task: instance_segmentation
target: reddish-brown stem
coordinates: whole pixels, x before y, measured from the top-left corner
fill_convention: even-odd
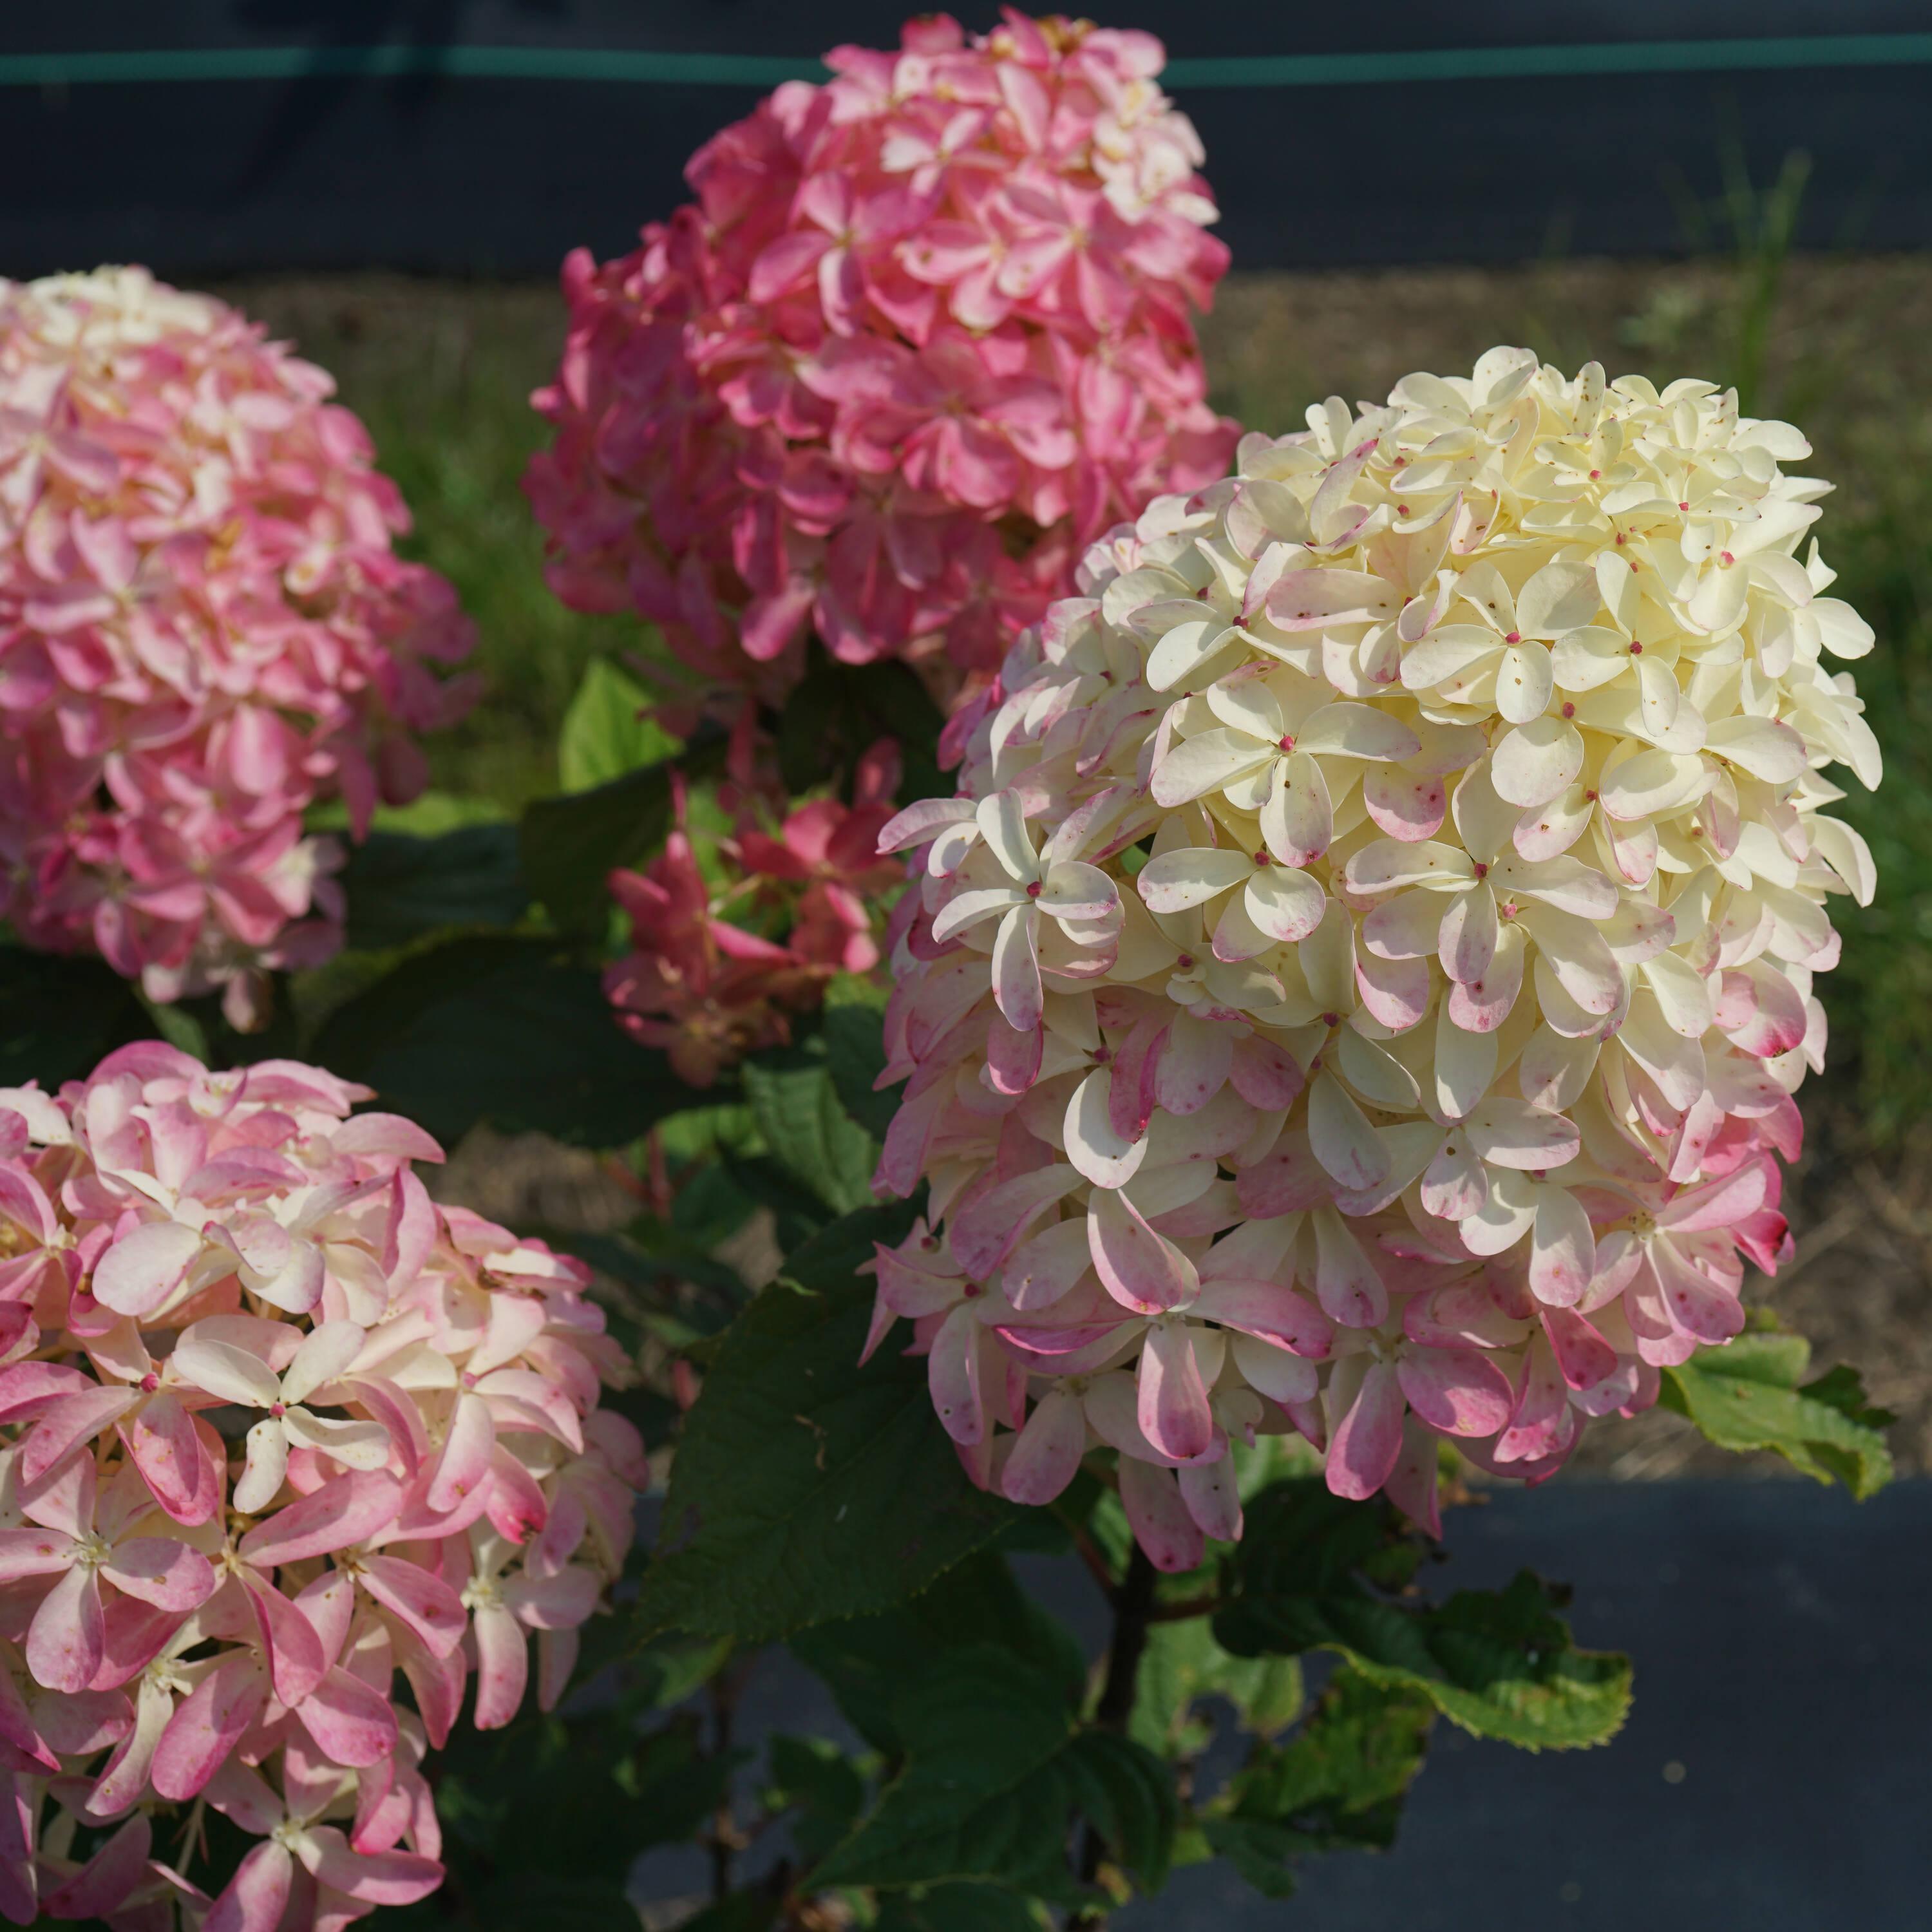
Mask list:
[[[1207,1592],[1186,1599],[1157,1605],[1148,1613],[1147,1622],[1154,1624],[1188,1620],[1198,1616],[1210,1614],[1220,1607],[1221,1599],[1216,1592]]]

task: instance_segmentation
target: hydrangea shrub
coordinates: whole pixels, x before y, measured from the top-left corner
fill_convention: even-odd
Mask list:
[[[1336,1496],[1388,1496],[1433,1533],[1441,1442],[1495,1475],[1546,1479],[1593,1419],[1654,1403],[1661,1370],[1741,1334],[1746,1264],[1772,1273],[1790,1252],[1778,1165],[1800,1149],[1796,1090],[1826,1047],[1814,976],[1838,960],[1829,900],[1874,890],[1864,843],[1832,810],[1837,770],[1875,785],[1880,758],[1845,662],[1873,644],[1810,538],[1827,484],[1785,472],[1809,447],[1788,424],[1748,419],[1712,383],[1562,376],[1526,350],[1494,349],[1468,377],[1407,376],[1381,407],[1316,406],[1304,432],[1243,440],[1236,474],[1193,495],[1165,496],[1088,554],[1082,590],[1015,646],[965,755],[960,796],[910,807],[882,840],[919,854],[917,896],[903,904],[886,1032],[891,1076],[908,1078],[878,1175],[898,1195],[927,1184],[929,1221],[880,1256],[877,1340],[910,1317],[939,1414],[977,1480],[1028,1504],[1058,1496],[1095,1446],[1115,1449],[1126,1514],[1156,1565],[1185,1570],[1242,1527],[1231,1448],[1291,1430],[1320,1449]]]
[[[1437,1720],[1538,1750],[1603,1744],[1629,1707],[1629,1661],[1578,1648],[1539,1579],[1432,1600],[1418,1569],[1467,1483],[1553,1474],[1587,1425],[1666,1402],[1726,1447],[1768,1448],[1864,1496],[1886,1480],[1882,1422],[1846,1368],[1808,1382],[1803,1339],[1746,1322],[1744,1273],[1785,1256],[1779,1163],[1798,1150],[1797,1087],[1824,1048],[1813,975],[1836,957],[1826,902],[1872,885],[1828,775],[1878,776],[1845,658],[1870,644],[1808,542],[1817,496],[1794,430],[1739,418],[1729,392],[1564,376],[1500,350],[1466,379],[1407,378],[1384,410],[1317,409],[1305,435],[1244,442],[1236,476],[1154,500],[1088,549],[1081,580],[949,720],[958,792],[896,808],[902,769],[934,770],[939,721],[845,686],[796,730],[836,730],[850,783],[789,781],[750,711],[655,764],[635,684],[602,665],[574,707],[560,764],[575,787],[505,825],[384,842],[392,958],[286,1003],[300,1060],[258,1036],[215,1040],[229,1066],[150,1040],[0,1091],[0,1916],[150,1932],[290,1932],[416,1910],[478,1932],[562,1913],[623,1923],[641,1850],[695,1841],[722,1923],[1100,1924],[1179,1860],[1220,1856],[1276,1896],[1313,1850],[1385,1845]],[[622,1225],[572,1240],[599,1273],[430,1195],[417,1170],[480,1123],[600,1149]],[[734,1715],[760,1646],[783,1641],[824,1683],[866,1746],[747,1736]],[[1114,1626],[1097,1682],[1008,1564],[1016,1545],[1086,1562]],[[634,1413],[670,1466],[648,1556],[632,1540],[646,1465]],[[1226,1777],[1208,1759],[1207,1710],[1232,1711],[1246,1756]],[[1310,1698],[1300,1660],[1321,1649],[1336,1666]],[[52,1066],[56,1034],[0,1049]]]
[[[406,802],[425,782],[416,736],[452,721],[473,694],[468,682],[437,675],[470,650],[471,632],[445,579],[392,550],[409,518],[355,416],[328,400],[334,384],[230,307],[127,268],[0,286],[0,845],[6,873],[1,913],[21,940],[55,952],[95,951],[159,1001],[220,988],[236,1024],[256,1024],[267,969],[317,964],[342,943],[339,848],[304,829],[310,807],[339,799],[359,838],[378,802]]]
[[[0,947],[0,1918],[143,1932],[325,1932],[368,1916],[462,1930],[633,1922],[651,1848],[702,1852],[704,1928],[1097,1928],[1178,1863],[1220,1858],[1274,1898],[1315,1851],[1386,1846],[1436,1721],[1539,1750],[1606,1743],[1629,1707],[1629,1660],[1577,1648],[1541,1580],[1432,1598],[1421,1567],[1472,1485],[1556,1474],[1587,1426],[1667,1404],[1708,1437],[1869,1495],[1889,1474],[1880,1412],[1744,1294],[1791,1252],[1780,1194],[1826,1032],[1814,978],[1838,958],[1829,901],[1874,884],[1834,781],[1877,781],[1878,748],[1844,662],[1874,643],[1819,560],[1804,440],[1714,384],[1564,376],[1519,349],[1241,443],[1209,410],[1190,319],[1225,268],[1196,141],[1147,35],[1010,13],[984,36],[925,18],[892,51],[836,50],[825,86],[785,86],[694,159],[695,200],[616,263],[569,262],[570,331],[529,486],[567,601],[643,613],[683,664],[592,664],[562,729],[558,795],[428,838],[387,829],[355,860],[353,937],[314,806],[369,812],[421,782],[413,737],[454,713],[465,628],[441,580],[394,555],[402,511],[327,382],[230,310],[127,271],[0,290],[0,812],[13,938],[111,964]],[[739,1706],[770,1643],[818,1676],[862,1745],[755,1732]],[[1098,1671],[1009,1562],[1016,1548],[1086,1564],[1112,1622]],[[471,1139],[529,1234],[454,1205],[422,1173],[478,1126],[570,1144]]]
[[[646,227],[636,251],[602,265],[579,250],[563,272],[570,333],[557,380],[534,399],[558,436],[532,463],[526,487],[551,542],[550,584],[566,602],[586,610],[637,609],[706,684],[776,704],[798,682],[808,634],[845,663],[920,655],[943,690],[994,668],[1015,634],[1067,590],[1082,548],[1156,492],[1202,484],[1224,470],[1236,430],[1210,411],[1191,320],[1227,266],[1194,129],[1158,88],[1165,52],[1151,35],[1008,10],[990,34],[970,36],[944,14],[909,22],[897,50],[835,48],[827,84],[788,83],[698,152],[686,170],[697,202]]]
[[[58,1092],[0,1091],[0,1914],[19,1925],[58,1919],[170,1926],[173,1902],[206,1928],[336,1926],[423,1897],[441,1881],[440,1832],[424,1760],[449,1738],[474,1682],[471,1721],[484,1730],[508,1724],[530,1691],[549,1710],[572,1673],[578,1634],[623,1564],[644,1468],[637,1431],[599,1402],[600,1387],[628,1373],[578,1262],[428,1195],[413,1163],[441,1160],[437,1144],[401,1117],[350,1109],[369,1091],[318,1068],[276,1060],[223,1073],[158,1042],[128,1046]],[[169,1820],[206,1805],[258,1841],[231,1869],[160,1844]],[[68,1855],[77,1828],[107,1834],[84,1862]]]

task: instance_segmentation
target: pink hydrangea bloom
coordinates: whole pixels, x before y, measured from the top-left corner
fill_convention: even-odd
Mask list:
[[[431,1138],[400,1116],[350,1112],[368,1090],[288,1060],[217,1074],[166,1045],[128,1046],[60,1092],[0,1091],[0,1910],[10,1923],[85,1918],[163,1928],[183,1922],[256,1932],[336,1926],[424,1895],[440,1881],[436,1818],[420,1765],[457,1723],[472,1676],[479,1728],[509,1723],[530,1688],[550,1708],[573,1668],[579,1630],[622,1566],[644,1468],[637,1432],[598,1400],[628,1370],[574,1261],[429,1196],[412,1163],[442,1158]],[[200,1798],[262,1840],[231,1872],[156,1863],[149,1819]],[[398,1670],[412,1691],[413,1711],[392,1699]]]
[[[808,800],[777,817],[765,787],[734,781],[728,791],[742,802],[738,824],[716,853],[726,881],[715,889],[706,875],[685,824],[685,794],[680,778],[674,795],[677,823],[662,853],[641,874],[620,869],[609,875],[610,891],[631,922],[630,951],[606,970],[604,987],[625,1029],[643,1044],[666,1051],[674,1070],[693,1086],[707,1087],[748,1052],[789,1040],[791,1016],[815,1008],[836,974],[871,972],[881,961],[873,905],[902,882],[902,867],[878,856],[878,836],[890,819],[902,765],[895,741],[880,739],[858,759],[850,806],[832,797]],[[735,908],[776,937],[727,916]]]
[[[468,702],[469,685],[434,674],[470,649],[471,632],[445,579],[393,554],[408,517],[355,416],[328,401],[332,382],[221,302],[164,286],[137,268],[0,286],[0,842],[6,866],[2,914],[27,943],[58,952],[92,950],[161,1000],[224,986],[237,1023],[250,1019],[262,968],[314,962],[341,942],[334,842],[305,834],[302,814],[319,800],[343,799],[359,837],[378,800],[406,801],[425,776],[413,734],[448,723]]]
[[[1190,308],[1205,306],[1226,266],[1194,130],[1157,88],[1164,50],[1151,36],[1007,11],[992,34],[970,37],[943,14],[909,22],[897,51],[835,49],[828,85],[788,84],[705,146],[686,170],[698,202],[646,229],[638,250],[602,266],[580,250],[564,266],[571,330],[557,380],[534,398],[558,437],[532,464],[526,487],[552,542],[551,586],[579,608],[638,610],[700,673],[774,702],[795,682],[808,632],[849,663],[910,653],[950,694],[967,673],[990,674],[1013,636],[1067,589],[1082,547],[1156,491],[1201,484],[1225,470],[1236,431],[1210,410]]]
[[[1233,1456],[1261,1434],[1298,1432],[1324,1453],[1328,1486],[1353,1499],[1383,1492],[1432,1530],[1441,1439],[1493,1474],[1540,1481],[1559,1468],[1591,1420],[1652,1404],[1663,1370],[1741,1332],[1746,1264],[1772,1273],[1790,1252],[1778,1163],[1799,1150],[1798,1086],[1822,1062],[1826,1026],[1814,980],[1838,958],[1828,902],[1873,893],[1871,855],[1833,807],[1839,768],[1875,786],[1880,759],[1846,661],[1874,643],[1808,537],[1826,485],[1781,467],[1810,453],[1790,425],[1742,417],[1734,392],[1560,372],[1505,346],[1463,376],[1408,376],[1382,406],[1316,405],[1303,433],[1244,438],[1234,476],[1155,502],[1088,554],[1082,588],[1018,643],[982,700],[956,716],[962,794],[908,807],[881,836],[919,861],[897,927],[885,1079],[907,1083],[878,1174],[882,1192],[928,1186],[930,1223],[880,1256],[874,1347],[902,1317],[928,1361],[934,1406],[974,1478],[1025,1503],[1052,1498],[1094,1448],[1116,1450],[1125,1512],[1156,1564],[1184,1569],[1241,1527]]]

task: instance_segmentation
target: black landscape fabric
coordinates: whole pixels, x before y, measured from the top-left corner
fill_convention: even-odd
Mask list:
[[[182,279],[248,269],[376,267],[490,275],[548,275],[574,244],[614,254],[683,196],[682,163],[718,126],[750,110],[763,87],[672,81],[494,78],[449,73],[442,48],[520,50],[536,58],[659,52],[802,63],[838,41],[891,45],[910,0],[182,0],[158,10],[142,0],[94,0],[83,7],[0,8],[0,273],[17,277],[132,258]],[[1844,44],[1856,36],[1925,35],[1926,9],[1914,0],[1851,0],[1822,12],[1808,0],[1588,0],[1558,10],[1539,0],[1499,0],[1474,11],[1398,0],[1372,8],[1286,8],[1267,0],[1118,0],[1105,20],[1160,33],[1175,61],[1220,63],[1216,84],[1174,86],[1202,130],[1235,262],[1247,268],[1670,252],[1725,238],[1700,230],[1732,172],[1765,187],[1795,149],[1812,158],[1801,244],[1890,249],[1932,244],[1932,62],[1899,44],[1855,59]],[[1418,50],[1668,45],[1735,41],[1739,64],[1684,72],[1612,73],[1585,54],[1576,72],[1479,80],[1376,79],[1314,85],[1227,85],[1232,62],[1366,54],[1400,74]],[[110,82],[19,80],[30,58],[145,52],[173,57],[158,77]],[[192,80],[190,56],[284,50],[320,70],[254,79]],[[1748,50],[1796,36],[1838,50],[1815,64],[1752,67]],[[402,48],[415,71],[373,73],[364,50]],[[969,28],[992,24],[986,5],[962,11]]]

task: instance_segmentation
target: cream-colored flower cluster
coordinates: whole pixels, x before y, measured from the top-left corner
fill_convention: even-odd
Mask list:
[[[901,1195],[928,1183],[931,1226],[880,1258],[879,1340],[896,1315],[913,1318],[940,1413],[977,1478],[1024,1502],[1057,1493],[1092,1446],[1120,1450],[1121,1492],[1144,1546],[1171,1568],[1240,1529],[1228,1444],[1295,1428],[1327,1450],[1330,1487],[1354,1497],[1382,1490],[1431,1522],[1438,1436],[1496,1472],[1537,1478],[1560,1465],[1588,1418],[1654,1401],[1659,1368],[1738,1333],[1744,1260],[1771,1270],[1788,1247],[1775,1156],[1797,1151],[1796,1088],[1825,1046],[1812,976],[1837,959],[1830,896],[1870,897],[1873,866],[1826,769],[1877,783],[1880,753],[1843,661],[1873,644],[1807,536],[1827,484],[1784,472],[1809,446],[1706,382],[1563,376],[1522,349],[1496,348],[1467,377],[1407,376],[1382,407],[1316,406],[1304,434],[1244,440],[1234,477],[1150,508],[1088,555],[1083,588],[1015,647],[968,749],[961,796],[911,807],[882,842],[920,853],[887,1029],[891,1078],[908,1079],[879,1179]]]

